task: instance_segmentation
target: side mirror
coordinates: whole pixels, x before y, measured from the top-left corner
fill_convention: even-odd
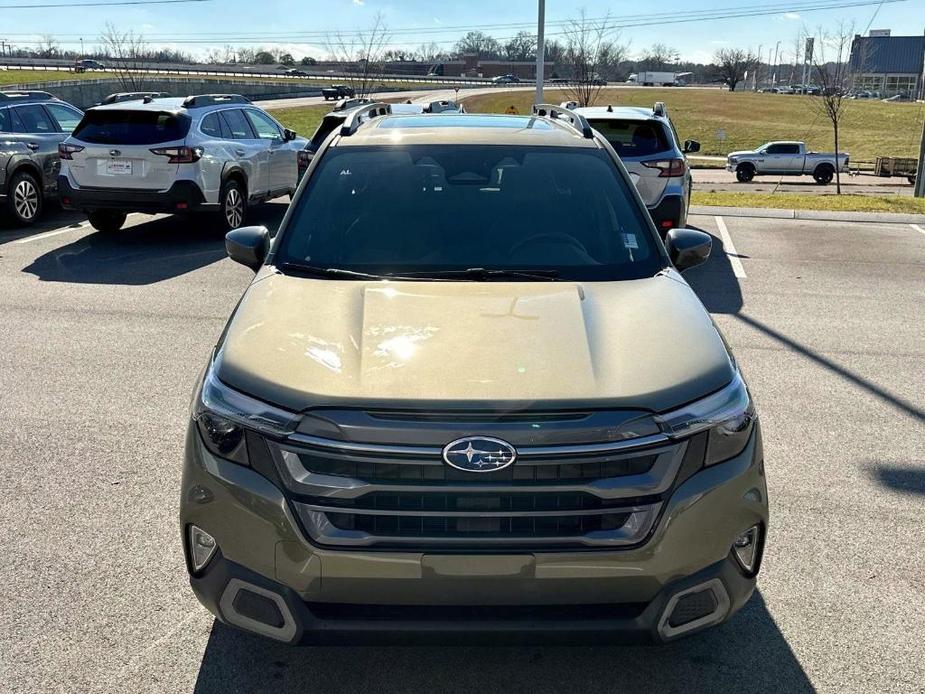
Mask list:
[[[665,245],[671,260],[677,270],[683,271],[701,264],[707,260],[710,254],[712,246],[712,236],[698,230],[683,228],[673,228],[666,234]]]
[[[700,151],[701,146],[699,142],[694,140],[686,140],[684,144],[684,153],[695,153]]]
[[[248,267],[256,272],[264,262],[269,248],[269,232],[265,226],[249,226],[235,229],[227,233],[225,239],[226,252],[231,259]]]
[[[284,129],[284,141],[292,141],[297,137],[297,133],[293,130],[289,129]]]

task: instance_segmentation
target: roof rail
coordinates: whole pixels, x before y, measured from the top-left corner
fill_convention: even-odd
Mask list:
[[[380,102],[361,106],[349,112],[341,128],[340,132],[341,136],[349,136],[355,133],[359,126],[377,117],[383,116],[391,114],[391,104]]]
[[[593,137],[593,132],[591,127],[587,120],[581,115],[569,109],[549,104],[534,104],[532,111],[534,116],[544,117],[556,120],[565,121],[570,125],[584,137],[589,139]]]
[[[162,98],[171,96],[166,92],[126,92],[124,93],[114,93],[107,96],[101,101],[101,105],[120,103],[126,101],[142,100],[147,103],[156,98]]]
[[[4,92],[0,92],[0,101],[27,100],[50,100],[56,98],[51,94],[44,91],[8,91]]]
[[[664,102],[659,101],[654,103],[653,113],[657,116],[663,117],[667,117],[667,108]]]
[[[446,112],[465,112],[463,108],[454,101],[450,100],[433,101],[425,107],[423,112],[435,114]]]
[[[572,101],[568,101],[560,103],[560,107],[566,109],[573,110],[579,107],[579,103],[573,100]]]
[[[353,97],[351,98],[346,98],[339,101],[333,107],[332,111],[342,111],[351,109],[361,105],[370,104],[374,103],[371,99],[363,97],[361,98]]]
[[[212,105],[233,104],[251,104],[250,100],[242,95],[232,94],[205,94],[201,95],[188,96],[182,103],[183,108],[198,108]]]

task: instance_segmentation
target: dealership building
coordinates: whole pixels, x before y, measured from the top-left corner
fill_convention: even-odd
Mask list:
[[[854,83],[856,89],[879,92],[884,97],[900,94],[904,94],[920,99],[925,97],[925,35],[913,36],[892,36],[889,30],[871,30],[868,36],[855,35],[852,43],[850,65],[855,76]]]

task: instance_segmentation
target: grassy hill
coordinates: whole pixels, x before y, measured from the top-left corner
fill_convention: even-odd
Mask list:
[[[815,97],[677,88],[604,89],[597,103],[651,107],[655,101],[664,101],[682,139],[695,139],[701,142],[703,154],[722,155],[735,150],[750,149],[770,140],[790,139],[805,140],[810,148],[820,151],[833,151],[831,124],[812,107]],[[887,103],[860,100],[850,102],[840,133],[840,150],[849,152],[854,161],[871,160],[879,156],[917,156],[925,106],[917,103]],[[507,92],[470,97],[463,100],[469,112],[503,112],[512,105],[521,113],[529,113],[533,92]],[[558,90],[546,90],[544,99],[553,104],[568,98]],[[725,139],[721,139],[721,130],[725,132]]]

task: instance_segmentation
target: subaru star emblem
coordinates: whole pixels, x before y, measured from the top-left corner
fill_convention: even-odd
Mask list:
[[[116,157],[120,156],[121,152],[121,151],[117,149],[113,149],[109,152],[112,157]]]
[[[448,465],[457,469],[468,472],[490,472],[503,469],[514,463],[516,459],[516,450],[512,445],[500,439],[474,436],[458,439],[446,445],[443,450],[443,458]]]

